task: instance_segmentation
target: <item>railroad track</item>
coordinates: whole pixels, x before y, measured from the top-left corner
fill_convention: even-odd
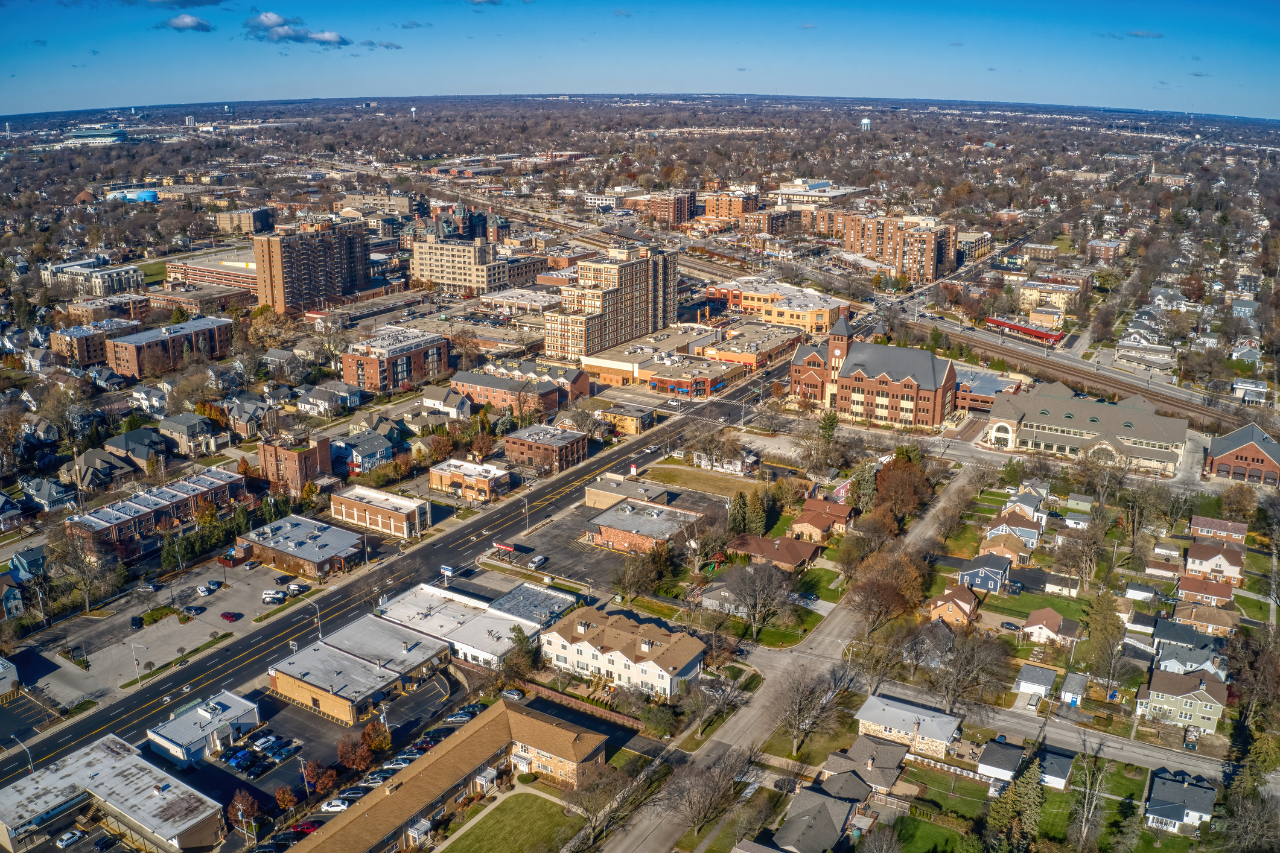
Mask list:
[[[1188,415],[1193,420],[1198,420],[1203,424],[1218,423],[1225,427],[1233,428],[1243,425],[1243,419],[1231,412],[1212,405],[1197,403],[1161,390],[1158,386],[1128,381],[1068,364],[1003,346],[961,332],[947,331],[951,340],[962,342],[979,353],[1003,358],[1011,366],[1016,364],[1025,371],[1039,374],[1043,377],[1079,386],[1090,392],[1118,394],[1122,396],[1139,395],[1155,404],[1160,408]],[[933,327],[931,323],[908,321],[906,326],[927,335]]]
[[[678,267],[705,277],[709,277],[723,281],[750,274],[746,272],[713,262],[695,258],[682,252],[678,256]]]

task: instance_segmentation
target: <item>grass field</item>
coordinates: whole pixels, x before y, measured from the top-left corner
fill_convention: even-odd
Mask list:
[[[925,787],[917,799],[933,805],[940,811],[951,812],[966,818],[975,819],[983,814],[988,798],[988,785],[940,771],[910,765],[905,775],[905,781]]]
[[[1045,801],[1041,814],[1041,820],[1039,826],[1039,833],[1041,837],[1060,842],[1066,840],[1071,808],[1078,795],[1075,791],[1060,792],[1051,790],[1045,790]]]
[[[1064,617],[1078,621],[1083,617],[1084,599],[1024,593],[1017,597],[1005,596],[990,596],[983,608],[1002,614],[1017,616],[1024,618],[1034,611],[1047,607],[1051,608]]]
[[[976,555],[981,541],[981,534],[975,525],[966,523],[961,526],[961,530],[954,536],[946,540],[943,547],[944,552],[948,555],[970,559]]]
[[[510,796],[459,834],[450,844],[452,853],[481,853],[510,848],[513,839],[519,839],[526,849],[535,849],[543,845],[551,846],[556,838],[557,829],[563,826],[575,834],[586,821],[580,816],[564,816],[562,806],[535,794],[521,793]]]
[[[1146,786],[1147,768],[1137,768],[1140,774],[1137,778],[1132,778],[1125,775],[1122,763],[1114,770],[1106,775],[1107,793],[1116,797],[1132,799],[1136,802],[1143,800],[1146,792]]]
[[[798,754],[791,754],[792,743],[790,738],[781,728],[777,729],[762,748],[764,753],[794,760],[810,765],[821,765],[830,753],[849,746],[857,736],[858,724],[852,717],[866,700],[865,694],[845,694],[840,703],[850,716],[847,726],[837,731],[827,734],[810,736],[802,743]]]
[[[788,515],[781,515],[776,523],[766,534],[770,538],[777,538],[785,536],[788,532],[794,519],[794,516]]]
[[[692,468],[669,466],[653,466],[644,473],[645,478],[667,485],[687,488],[731,498],[738,492],[749,492],[757,485],[754,481]]]
[[[898,838],[902,843],[902,853],[950,853],[955,850],[961,837],[959,833],[934,824],[914,818],[903,816],[895,820],[894,827]]]
[[[818,568],[809,568],[796,583],[796,591],[799,592],[816,594],[821,600],[834,603],[839,603],[841,596],[839,589],[833,589],[830,585],[840,579],[840,574],[834,570]]]
[[[1270,620],[1270,606],[1268,602],[1241,596],[1234,598],[1234,602],[1247,617],[1256,621],[1267,622]]]

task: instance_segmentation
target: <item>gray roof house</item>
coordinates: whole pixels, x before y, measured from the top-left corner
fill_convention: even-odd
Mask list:
[[[798,790],[787,811],[785,823],[774,835],[773,842],[779,849],[795,853],[824,853],[837,847],[844,834],[853,806],[852,802],[831,796],[819,787],[805,787]]]
[[[1156,665],[1160,670],[1182,674],[1189,674],[1197,672],[1209,672],[1224,682],[1228,682],[1230,678],[1226,664],[1226,657],[1216,649],[1212,648],[1193,649],[1178,645],[1166,644],[1160,648]]]
[[[846,751],[830,753],[818,776],[818,782],[829,794],[855,800],[845,794],[851,789],[839,778],[843,776],[855,776],[862,785],[871,790],[887,793],[900,775],[902,763],[908,751],[904,745],[861,734]],[[865,794],[855,798],[861,800],[865,799]]]
[[[989,741],[984,747],[978,762],[978,773],[1007,782],[1011,781],[1020,766],[1025,753],[1024,747],[1010,743],[1004,743],[996,741]]]
[[[1037,756],[1041,764],[1041,785],[1060,791],[1066,791],[1070,778],[1075,755],[1045,748]]]
[[[1156,771],[1146,805],[1146,825],[1161,827],[1172,832],[1178,832],[1182,827],[1195,828],[1201,823],[1210,820],[1218,791],[1203,777],[1190,775],[1182,771],[1172,771],[1162,769]]]
[[[941,759],[945,757],[947,745],[953,741],[960,727],[960,718],[937,710],[886,696],[871,696],[854,716],[860,721],[860,733],[908,746],[911,752]]]
[[[215,451],[214,424],[209,418],[189,412],[184,412],[166,418],[158,424],[159,432],[179,453],[189,456],[211,453]]]
[[[1085,698],[1089,680],[1085,673],[1073,672],[1065,675],[1059,694],[1062,700],[1073,707],[1077,706],[1080,700]]]
[[[470,417],[470,401],[464,396],[451,388],[432,386],[425,389],[419,403],[425,410],[446,414],[452,419],[465,419]]]

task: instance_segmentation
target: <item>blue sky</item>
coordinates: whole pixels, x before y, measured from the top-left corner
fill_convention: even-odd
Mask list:
[[[419,2],[259,0],[256,6],[235,0],[0,0],[0,114],[116,106],[289,98],[569,92],[705,92],[988,100],[1142,108],[1280,118],[1280,23],[1275,4],[1246,0],[1221,4],[1170,2],[1055,3],[996,0],[784,4],[745,0],[733,3],[554,0],[439,0]]]

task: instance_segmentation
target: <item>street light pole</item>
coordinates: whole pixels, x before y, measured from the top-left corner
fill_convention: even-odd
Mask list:
[[[140,648],[144,650],[148,650],[147,646],[141,646],[135,643],[130,643],[132,649],[134,653],[133,657],[135,665],[136,682],[139,687],[141,686],[141,682],[139,664],[136,654],[136,650]]]
[[[21,745],[28,757],[28,762],[29,772],[33,774],[34,772],[32,757],[29,750],[21,740],[15,735],[10,736]]]
[[[528,505],[528,501],[527,497],[522,496],[521,499],[524,503],[525,509],[524,509],[526,520],[526,534],[529,530],[529,522]]]
[[[322,640],[323,638],[321,626],[321,612],[316,602],[312,600],[306,600],[307,603],[315,607],[317,613],[316,620],[316,625],[318,633],[318,638]]]

